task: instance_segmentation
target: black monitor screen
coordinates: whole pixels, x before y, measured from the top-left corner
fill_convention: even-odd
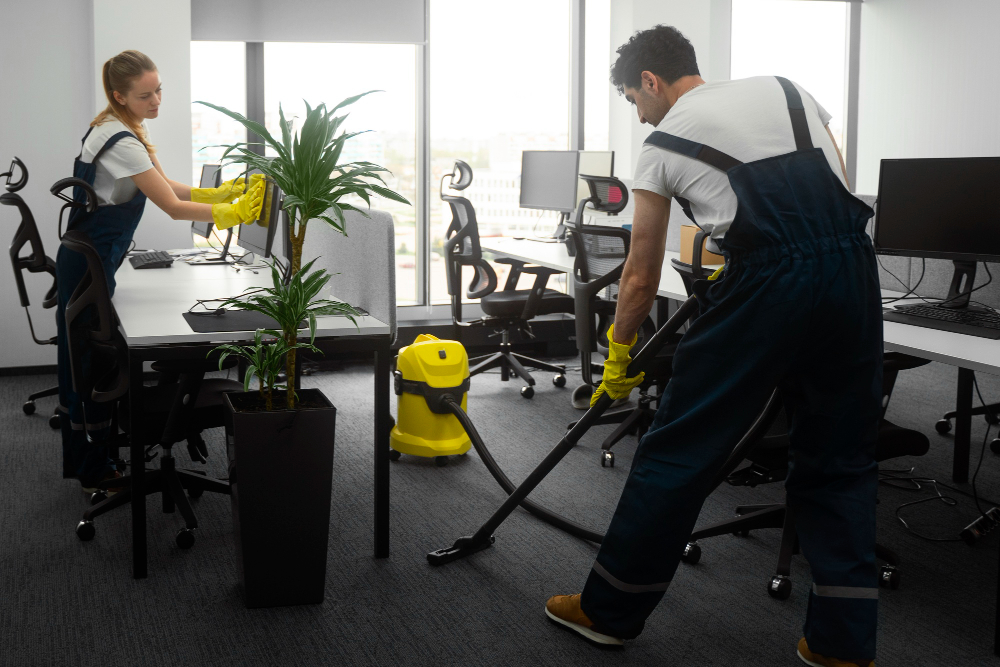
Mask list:
[[[523,208],[539,209],[572,213],[577,206],[579,151],[523,151],[522,162],[519,205]]]
[[[874,239],[879,253],[922,257],[977,261],[1000,261],[1000,198],[996,195],[1000,178],[1000,158],[950,158],[881,160]]]
[[[209,188],[218,187],[221,183],[221,170],[219,164],[204,164],[202,169],[199,186],[201,188]],[[214,224],[211,222],[192,222],[192,232],[204,238],[210,238]]]
[[[265,192],[264,199],[258,219],[252,222],[239,225],[239,236],[238,245],[244,249],[262,257],[270,257],[272,243],[276,231],[281,227],[280,205],[281,191],[273,181],[267,180],[265,186]]]

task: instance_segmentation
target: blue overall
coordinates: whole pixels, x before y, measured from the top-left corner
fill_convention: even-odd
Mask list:
[[[739,203],[736,215],[721,244],[727,267],[721,279],[695,283],[701,313],[678,343],[670,379],[651,428],[640,442],[622,495],[583,592],[582,609],[601,632],[623,638],[636,638],[669,585],[707,494],[724,461],[762,409],[773,388],[778,387],[790,418],[790,466],[786,486],[788,507],[814,578],[804,632],[811,651],[847,660],[875,659],[877,588],[875,556],[876,464],[874,457],[882,384],[882,325],[879,283],[873,247],[864,227],[874,211],[849,193],[833,172],[821,148],[813,148],[800,95],[791,83],[782,79],[797,145],[795,152],[744,164],[715,149],[657,131],[646,142],[689,156],[725,171]]]
[[[80,397],[73,389],[65,321],[66,304],[86,272],[86,261],[82,255],[60,245],[56,261],[57,268],[58,300],[56,316],[58,331],[58,371],[63,451],[63,477],[77,477],[85,487],[99,481],[115,467],[108,455],[107,441],[111,417],[111,406]],[[133,199],[123,204],[100,206],[91,214],[81,208],[72,210],[67,228],[85,233],[101,255],[112,297],[115,289],[115,272],[123,260],[143,211],[146,198],[140,191]],[[74,164],[74,176],[94,186],[97,159],[122,138],[136,136],[125,130],[109,138],[90,163],[82,162],[82,149]],[[81,203],[86,201],[86,193],[78,186],[74,191],[74,199]],[[82,364],[84,373],[90,373],[90,357],[84,353]]]

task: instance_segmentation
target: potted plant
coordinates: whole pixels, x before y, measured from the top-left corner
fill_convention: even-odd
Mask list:
[[[278,155],[266,160],[246,142],[224,147],[223,164],[239,163],[259,170],[285,193],[282,206],[287,216],[292,255],[286,276],[271,264],[271,287],[253,289],[225,302],[224,306],[261,312],[277,321],[277,329],[257,330],[252,346],[220,345],[220,360],[234,354],[248,362],[244,393],[230,393],[225,398],[227,450],[240,575],[247,607],[316,603],[323,601],[328,544],[336,409],[319,389],[295,389],[296,352],[301,348],[320,353],[314,344],[318,315],[342,314],[353,321],[358,312],[350,305],[318,296],[331,278],[325,270],[313,270],[313,262],[300,265],[307,224],[316,218],[346,234],[344,211],[366,212],[341,199],[353,194],[369,205],[372,194],[410,203],[387,187],[379,173],[388,170],[367,161],[338,164],[345,142],[359,133],[338,132],[346,117],[335,113],[367,94],[350,97],[328,111],[324,103],[313,109],[306,103],[307,115],[298,134],[294,134],[279,105],[282,140],[278,143],[262,125],[226,109],[203,102],[243,124]],[[277,386],[280,364],[284,363],[288,385]],[[308,322],[309,344],[299,342],[299,332]],[[259,378],[259,391],[249,391],[253,376]]]
[[[292,122],[287,120],[279,103],[279,120],[282,136],[279,143],[263,125],[225,108],[202,101],[196,102],[217,110],[232,118],[263,139],[263,145],[272,149],[277,155],[268,159],[254,151],[253,146],[261,145],[247,142],[224,146],[223,165],[244,164],[248,171],[255,168],[277,183],[284,194],[282,207],[287,214],[291,249],[290,274],[296,274],[301,268],[302,251],[308,223],[313,220],[320,220],[346,235],[345,211],[355,211],[368,218],[368,213],[343,200],[352,194],[370,206],[372,194],[406,204],[411,202],[387,187],[380,173],[388,173],[387,169],[365,160],[339,164],[345,143],[362,132],[338,132],[348,115],[336,116],[336,112],[353,104],[365,96],[377,91],[369,91],[346,99],[327,111],[324,103],[314,108],[306,102],[306,116],[298,134],[292,133]],[[290,329],[282,329],[288,348],[286,359],[286,373],[289,386],[295,386],[295,372],[297,327],[295,322]],[[295,394],[290,392],[286,397],[288,409],[295,409]]]

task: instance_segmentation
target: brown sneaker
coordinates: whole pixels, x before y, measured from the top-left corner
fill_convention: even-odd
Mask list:
[[[553,622],[565,628],[573,631],[589,641],[602,646],[622,646],[624,642],[622,639],[601,633],[594,630],[592,621],[585,615],[581,608],[581,594],[571,596],[557,595],[552,597],[546,602],[545,612],[548,618]]]
[[[843,660],[834,658],[830,658],[811,652],[808,647],[806,639],[802,637],[798,644],[798,655],[803,662],[814,667],[875,667],[874,661],[860,660]]]

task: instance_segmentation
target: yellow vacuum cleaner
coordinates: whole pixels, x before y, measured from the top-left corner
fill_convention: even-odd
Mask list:
[[[428,334],[420,334],[413,344],[400,349],[394,374],[394,389],[398,399],[397,421],[390,434],[390,460],[398,460],[401,453],[425,457],[434,457],[437,466],[447,465],[449,455],[463,455],[470,449],[471,441],[464,427],[448,407],[442,403],[443,396],[461,396],[461,409],[466,410],[470,377],[467,353],[460,342],[440,339]]]

